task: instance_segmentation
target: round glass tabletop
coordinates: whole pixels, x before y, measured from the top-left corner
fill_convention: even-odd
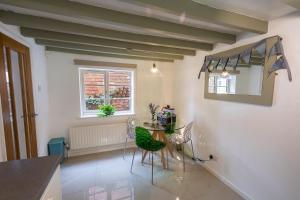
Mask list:
[[[146,119],[135,119],[134,124],[136,126],[142,127],[150,131],[166,131],[168,128],[168,126],[160,124],[158,121],[152,122],[151,119],[150,119],[144,118]],[[172,124],[173,131],[174,130],[179,130],[184,128],[185,126],[185,122],[184,124],[181,120],[177,120],[176,122]]]

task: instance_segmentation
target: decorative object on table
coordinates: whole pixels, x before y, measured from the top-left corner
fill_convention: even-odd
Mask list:
[[[284,54],[282,43],[282,38],[279,36],[274,36],[267,38],[253,44],[243,46],[239,48],[239,51],[232,51],[234,52],[227,55],[217,56],[219,54],[206,56],[198,76],[198,79],[200,79],[201,72],[207,71],[210,73],[215,71],[218,67],[222,65],[223,71],[225,71],[227,67],[233,67],[235,71],[240,61],[246,64],[250,64],[250,63],[254,58],[252,54],[253,50],[257,52],[259,56],[268,60],[273,56],[277,56],[268,67],[269,67],[268,72],[270,74],[278,70],[283,69],[287,69],[289,81],[292,81],[292,77],[290,69],[286,58]],[[276,40],[271,48],[267,53],[267,40],[276,38]]]
[[[160,111],[157,115],[157,119],[161,125],[163,125],[172,124],[176,122],[176,118],[175,109],[170,107],[168,104],[167,106],[162,108],[161,113]]]
[[[170,123],[165,125],[165,133],[169,135],[175,133],[175,127],[176,123],[174,122],[175,123]]]
[[[98,116],[101,117],[105,117],[110,116],[114,114],[116,110],[114,106],[110,104],[105,104],[99,107],[99,111]]]
[[[162,149],[166,146],[166,144],[160,141],[155,140],[147,129],[141,127],[137,127],[135,128],[136,138],[136,145],[143,150],[150,151],[151,151],[152,161],[152,185],[153,183],[153,152],[158,151]],[[134,160],[135,155],[137,148],[134,151],[132,160],[131,169],[130,171],[132,172],[132,171]]]
[[[155,122],[156,121],[155,116],[157,111],[159,107],[159,105],[156,105],[152,103],[149,104],[149,109],[152,117],[152,121]]]
[[[193,158],[191,159],[195,160],[194,150],[193,148],[193,144],[191,136],[191,131],[193,124],[193,122],[190,122],[185,128],[183,132],[184,133],[179,132],[171,135],[170,140],[173,144],[180,145],[181,145],[182,149],[183,165],[183,169],[185,172],[185,162],[184,145],[186,143],[191,142],[191,143]]]
[[[135,140],[135,122],[134,124],[135,118],[132,116],[130,116],[127,121],[127,133],[124,145],[123,158],[124,159],[126,148],[128,140],[129,139],[133,140],[134,138]]]

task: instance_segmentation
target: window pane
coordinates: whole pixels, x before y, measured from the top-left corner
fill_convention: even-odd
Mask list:
[[[115,106],[117,111],[126,111],[130,110],[130,100],[129,100],[131,93],[131,73],[129,72],[124,72],[112,71],[108,73],[109,77],[108,76],[109,84],[109,91],[110,99],[111,97],[110,103]]]
[[[105,76],[103,72],[95,71],[86,71],[83,73],[84,87],[84,94],[86,109],[87,111],[91,111],[98,110],[99,106],[104,104],[105,92],[105,85],[104,87],[105,81]]]
[[[117,86],[128,86],[129,88],[130,84],[130,74],[132,73],[128,72],[124,72],[112,71],[110,72],[109,73],[109,85],[112,86],[112,85]]]
[[[225,87],[217,87],[217,93],[220,94],[226,94],[227,92],[227,88]]]
[[[118,111],[126,111],[130,110],[130,99],[112,99],[111,98],[110,103],[115,106],[117,112]]]
[[[226,87],[227,85],[227,78],[223,78],[219,77],[217,80],[217,85],[220,86]]]
[[[215,77],[214,76],[210,76],[209,79],[208,83],[210,84],[207,84],[211,87],[215,85]]]
[[[100,105],[103,105],[104,103],[104,99],[96,98],[87,98],[85,99],[86,109],[87,111],[98,110]]]
[[[130,87],[128,86],[109,86],[109,94],[111,98],[126,98],[130,97]]]
[[[84,89],[85,97],[86,98],[105,98],[105,90],[104,86],[98,86],[86,85]]]
[[[100,72],[95,72],[88,71],[84,72],[83,76],[84,80],[84,84],[87,85],[104,85],[105,81],[104,77],[104,73]]]
[[[209,85],[208,89],[208,93],[215,93],[215,87],[210,87]]]

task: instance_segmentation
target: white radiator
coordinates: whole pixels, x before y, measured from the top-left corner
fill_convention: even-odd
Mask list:
[[[70,146],[71,150],[76,150],[88,148],[98,147],[102,147],[108,145],[112,145],[124,143],[126,136],[126,123],[117,123],[119,124],[99,125],[95,126],[77,127],[70,128],[69,133]]]

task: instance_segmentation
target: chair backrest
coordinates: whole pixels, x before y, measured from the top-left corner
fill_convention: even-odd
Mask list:
[[[150,133],[147,129],[141,127],[137,127],[135,128],[136,136],[136,145],[141,148],[144,149],[146,145],[150,143],[152,139],[152,137]]]
[[[127,121],[127,134],[128,138],[133,139],[135,138],[135,129],[134,122],[135,118],[132,116],[130,116]]]
[[[136,140],[136,145],[141,148],[148,151],[155,151],[159,150],[164,147],[165,147],[165,143],[164,143],[160,141],[156,141],[152,136],[148,130],[142,127],[136,127],[135,130],[136,135],[135,142]]]
[[[191,140],[191,132],[193,124],[193,122],[191,122],[187,124],[184,130],[183,135],[184,141],[187,142]]]

